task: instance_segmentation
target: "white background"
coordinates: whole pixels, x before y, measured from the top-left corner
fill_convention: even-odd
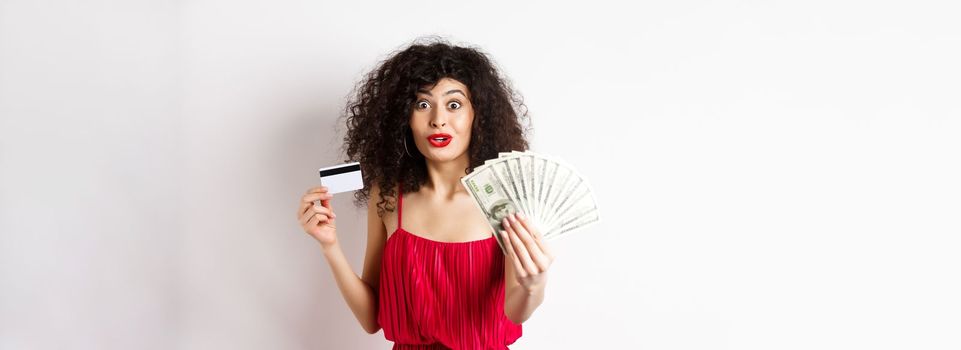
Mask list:
[[[389,349],[382,333],[366,335],[343,302],[317,244],[300,230],[294,215],[300,194],[318,183],[316,168],[342,162],[340,113],[352,85],[392,51],[422,35],[436,34],[486,50],[525,97],[534,122],[533,150],[566,158],[590,179],[602,204],[603,223],[551,242],[557,253],[544,303],[527,323],[515,349],[958,349],[961,345],[961,108],[961,10],[949,1],[654,1],[643,3],[468,2],[164,1],[84,1],[0,0],[0,349]],[[366,233],[364,212],[352,206],[349,194],[335,201],[345,253],[359,273]]]

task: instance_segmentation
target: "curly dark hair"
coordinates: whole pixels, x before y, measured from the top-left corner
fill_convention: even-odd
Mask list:
[[[418,87],[432,86],[444,77],[459,81],[469,88],[474,115],[468,151],[470,162],[465,174],[502,152],[527,150],[530,127],[522,128],[521,120],[529,120],[527,108],[520,94],[514,91],[509,80],[500,74],[496,64],[479,48],[452,45],[444,39],[430,37],[415,39],[404,48],[393,52],[365,76],[351,91],[342,119],[346,119],[347,130],[343,146],[348,162],[358,161],[362,168],[364,188],[355,193],[355,205],[360,207],[370,199],[372,183],[376,182],[380,190],[380,198],[377,204],[379,217],[396,208],[391,198],[396,201],[395,185],[401,183],[405,192],[415,192],[428,180],[425,158],[415,147],[411,156],[405,149],[405,142],[413,147],[414,142],[409,122]]]

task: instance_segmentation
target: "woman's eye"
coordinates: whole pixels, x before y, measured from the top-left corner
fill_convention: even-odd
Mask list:
[[[425,101],[420,101],[417,103],[417,107],[421,109],[427,108],[430,107],[428,103]]]
[[[461,106],[460,103],[455,101],[456,102],[451,102],[448,106],[454,109],[456,109],[460,107]]]

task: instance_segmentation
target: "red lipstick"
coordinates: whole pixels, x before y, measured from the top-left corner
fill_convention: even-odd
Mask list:
[[[430,144],[435,147],[444,147],[448,145],[452,140],[452,136],[448,134],[444,133],[439,133],[437,134],[433,134],[427,137]]]

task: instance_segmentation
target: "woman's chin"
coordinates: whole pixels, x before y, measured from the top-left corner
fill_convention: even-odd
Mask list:
[[[425,158],[431,162],[442,163],[455,161],[466,156],[466,152],[462,152],[458,153],[452,150],[432,150],[425,154]]]

